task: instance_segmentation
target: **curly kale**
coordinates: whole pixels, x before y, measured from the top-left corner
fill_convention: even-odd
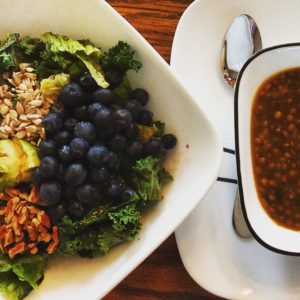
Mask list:
[[[107,51],[103,55],[100,60],[100,63],[104,71],[106,71],[110,69],[116,69],[121,71],[125,73],[127,71],[131,69],[137,72],[142,67],[142,63],[139,61],[134,59],[134,56],[135,52],[126,42],[120,41],[119,41],[117,45],[111,48]]]

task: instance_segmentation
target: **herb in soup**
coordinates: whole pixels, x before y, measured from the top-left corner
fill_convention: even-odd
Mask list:
[[[300,67],[284,70],[275,74],[266,80],[259,88],[255,96],[252,109],[251,128],[251,136],[252,158],[256,188],[260,200],[264,208],[273,220],[278,224],[287,228],[295,230],[300,230]]]

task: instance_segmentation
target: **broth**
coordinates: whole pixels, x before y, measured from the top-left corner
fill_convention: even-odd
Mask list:
[[[253,166],[255,183],[258,196],[264,208],[271,218],[279,225],[295,230],[300,230],[300,67],[281,71],[273,75],[262,83],[256,93],[252,107],[251,124],[251,140],[252,162]]]

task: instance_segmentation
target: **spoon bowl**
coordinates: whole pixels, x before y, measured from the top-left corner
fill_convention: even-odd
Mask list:
[[[224,38],[223,43],[221,54],[221,70],[225,80],[227,84],[228,84],[233,88],[235,85],[237,77],[241,69],[244,64],[253,54],[262,49],[262,41],[260,33],[258,27],[256,23],[252,17],[246,14],[242,14],[234,19],[227,31]]]

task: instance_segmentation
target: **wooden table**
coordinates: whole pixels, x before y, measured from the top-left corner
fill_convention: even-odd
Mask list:
[[[108,300],[147,300],[186,300],[209,299],[220,299],[204,290],[195,283],[188,274],[182,264],[177,248],[174,233],[149,257],[134,271],[103,299]],[[177,24],[183,12],[192,2],[192,0],[107,0],[111,5],[133,25],[160,54],[168,63],[170,60],[170,54],[173,38]]]

